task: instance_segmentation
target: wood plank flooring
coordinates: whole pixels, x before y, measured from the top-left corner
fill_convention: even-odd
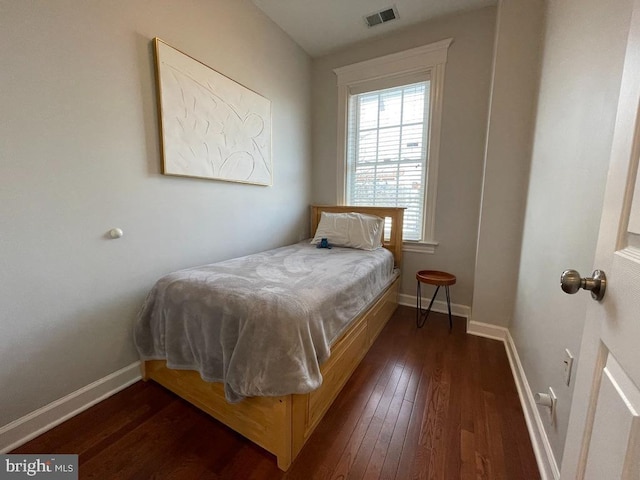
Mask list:
[[[139,382],[17,449],[13,453],[79,453],[81,479],[186,479],[319,479],[330,480],[365,479],[533,479],[540,478],[517,393],[503,345],[497,341],[466,335],[464,320],[455,317],[453,333],[449,333],[446,315],[432,314],[423,329],[415,328],[415,309],[400,306],[287,473],[279,471],[273,456],[154,383]]]

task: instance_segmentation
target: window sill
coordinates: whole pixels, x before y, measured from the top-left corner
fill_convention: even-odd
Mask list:
[[[424,253],[430,254],[434,254],[439,243],[434,241],[404,241],[403,244],[403,252]]]

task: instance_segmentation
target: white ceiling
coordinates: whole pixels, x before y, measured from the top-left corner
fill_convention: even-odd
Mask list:
[[[431,18],[460,11],[473,9],[496,4],[498,0],[251,0],[260,9],[286,32],[313,57],[319,56],[349,44],[391,32]],[[396,5],[398,12],[398,18],[387,23],[368,28],[363,17]]]

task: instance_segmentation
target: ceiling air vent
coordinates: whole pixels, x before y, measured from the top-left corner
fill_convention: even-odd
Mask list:
[[[368,27],[372,27],[398,18],[397,8],[394,6],[378,12],[368,15],[364,17],[366,23]]]

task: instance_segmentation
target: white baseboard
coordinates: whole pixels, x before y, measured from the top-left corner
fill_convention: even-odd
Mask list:
[[[508,329],[504,327],[494,325],[470,320],[467,324],[467,333],[472,335],[479,336],[502,341],[506,343],[506,339],[509,334]]]
[[[120,391],[141,379],[140,368],[140,362],[136,362],[39,409],[0,428],[0,453],[5,453],[14,449],[94,405]]]
[[[512,337],[509,331],[506,329],[505,347],[511,367],[523,410],[542,480],[560,480],[560,471],[544,428],[543,421],[529,385]]]
[[[542,480],[559,480],[560,476],[559,469],[543,426],[543,422],[533,396],[511,335],[507,328],[480,322],[469,321],[466,333],[503,341],[520,400],[538,466]]]
[[[459,304],[451,303],[451,307],[452,315],[468,319],[471,314],[471,308],[468,306]],[[416,307],[416,295],[399,294],[398,299],[398,303],[405,306]],[[446,301],[435,300],[431,311],[447,314],[448,312]],[[427,308],[431,299],[423,297],[422,300],[422,304],[423,310]]]

